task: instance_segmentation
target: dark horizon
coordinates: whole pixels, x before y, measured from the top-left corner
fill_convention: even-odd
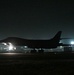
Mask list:
[[[56,1],[34,1],[30,0],[26,1],[26,0],[24,1],[17,0],[13,1],[8,1],[0,2],[0,21],[1,19],[0,24],[0,39],[2,39],[8,37],[14,36],[24,38],[40,39],[48,39],[52,38],[60,29],[62,32],[62,36],[60,37],[74,38],[74,28],[73,30],[74,26],[74,14],[73,9],[74,11],[74,6],[73,2],[69,1],[58,1],[60,2]]]

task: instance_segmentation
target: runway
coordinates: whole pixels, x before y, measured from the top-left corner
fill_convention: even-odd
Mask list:
[[[57,63],[64,62],[74,62],[74,53],[25,53],[27,54],[23,53],[0,53],[0,65],[4,64],[2,65],[6,64],[10,65],[11,64],[26,64],[24,63],[28,64],[32,64],[30,63],[35,64],[45,63],[49,64],[51,62],[59,62]]]
[[[5,74],[10,75],[14,74],[15,75],[19,74],[21,75],[25,74],[23,75],[31,75],[29,74],[36,75],[69,75],[74,74],[74,54],[66,53],[62,54],[62,53],[57,54],[59,53],[40,53],[36,54],[36,53],[31,54],[31,53],[26,54],[22,53],[0,53],[0,73],[3,75]]]

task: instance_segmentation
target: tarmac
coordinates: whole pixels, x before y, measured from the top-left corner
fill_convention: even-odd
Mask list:
[[[74,53],[57,53],[53,52],[51,53],[25,53],[27,54],[21,53],[0,53],[0,74],[5,75],[5,74],[10,75],[73,75],[74,73]]]

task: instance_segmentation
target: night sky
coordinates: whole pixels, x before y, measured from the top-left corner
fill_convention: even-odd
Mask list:
[[[60,30],[64,31],[62,32],[62,36],[60,37],[69,37],[74,38],[74,3],[70,1],[65,1],[59,0],[59,2],[57,1],[52,1],[54,0],[48,1],[43,1],[33,0],[35,1],[31,0],[19,0],[11,1],[11,0],[9,1],[5,0],[7,1],[3,1],[1,2],[0,0],[0,39],[1,39],[11,36],[15,36],[30,39],[48,39],[52,37]]]

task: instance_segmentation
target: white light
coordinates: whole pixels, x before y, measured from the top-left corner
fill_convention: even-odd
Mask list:
[[[9,43],[8,48],[8,50],[13,50],[14,48],[15,47],[11,44],[13,43]]]
[[[4,45],[8,45],[6,43],[2,43]]]
[[[64,48],[62,47],[64,46],[60,46],[60,49]]]
[[[28,46],[24,46],[24,48],[28,48]]]
[[[74,45],[74,41],[71,41],[71,44]]]
[[[13,50],[13,46],[10,45],[9,48],[9,50]]]

